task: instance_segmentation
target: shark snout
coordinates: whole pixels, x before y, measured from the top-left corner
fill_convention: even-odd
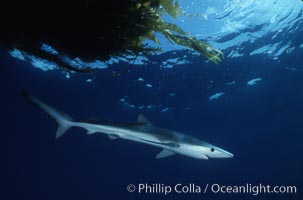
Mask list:
[[[233,158],[234,156],[234,154],[220,148],[217,148],[217,151],[214,151],[213,154],[212,153],[210,157],[217,158]]]
[[[226,158],[233,158],[234,156],[235,155],[229,152],[226,152]]]

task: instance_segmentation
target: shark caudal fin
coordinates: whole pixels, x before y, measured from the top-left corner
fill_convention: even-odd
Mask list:
[[[22,94],[25,97],[31,102],[36,105],[37,105],[43,110],[50,116],[54,119],[55,119],[58,125],[56,133],[56,137],[57,139],[61,137],[65,132],[73,126],[73,119],[69,116],[66,114],[61,112],[46,104],[40,100],[30,95],[26,92],[23,91]]]

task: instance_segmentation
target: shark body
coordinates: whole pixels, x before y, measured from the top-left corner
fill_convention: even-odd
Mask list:
[[[57,122],[58,126],[56,133],[56,138],[60,138],[66,131],[72,127],[80,127],[86,130],[88,134],[102,133],[107,135],[111,139],[115,139],[120,138],[154,146],[164,149],[156,155],[156,158],[164,158],[175,154],[179,154],[198,159],[221,158],[229,158],[233,157],[233,154],[213,145],[190,136],[178,132],[157,127],[151,124],[151,122],[140,113],[136,122],[128,123],[97,122],[98,121],[91,120],[84,122],[74,120],[69,116],[46,104],[40,100],[26,93],[23,94],[33,103],[37,105],[49,115]]]

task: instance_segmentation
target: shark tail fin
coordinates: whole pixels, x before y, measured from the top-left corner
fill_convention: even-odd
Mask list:
[[[28,99],[29,101],[38,106],[44,111],[57,122],[58,126],[56,132],[56,139],[60,138],[63,134],[73,126],[73,119],[69,116],[67,114],[63,113],[48,105],[24,91],[22,91],[22,95]]]

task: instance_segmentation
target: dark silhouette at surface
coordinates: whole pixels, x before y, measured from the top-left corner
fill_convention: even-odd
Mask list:
[[[153,40],[156,44],[160,41],[155,37],[155,32],[161,33],[169,40],[173,42],[187,47],[198,52],[205,57],[216,63],[220,62],[223,55],[219,50],[214,49],[205,43],[187,35],[188,34],[175,24],[164,22],[161,17],[165,12],[175,18],[183,13],[177,1],[167,0],[135,0],[112,1],[84,0],[67,0],[63,1],[55,0],[48,0],[36,2],[32,0],[24,1],[13,0],[1,5],[1,22],[0,45],[10,50],[17,48],[23,52],[52,62],[65,69],[80,72],[86,72],[90,71],[90,67],[80,63],[76,66],[72,65],[64,60],[66,56],[72,59],[79,58],[83,61],[88,62],[97,60],[106,61],[113,57],[122,57],[132,59],[127,56],[135,58],[139,55],[145,56],[160,51],[160,47],[152,47],[146,43],[146,39]],[[41,50],[43,44],[49,45],[58,51],[57,55]]]

